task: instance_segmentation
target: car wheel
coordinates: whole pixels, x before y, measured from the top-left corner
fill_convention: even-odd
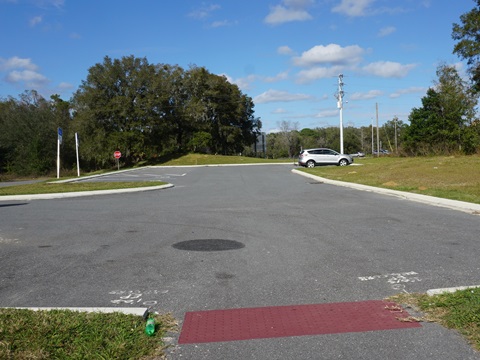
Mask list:
[[[346,166],[348,165],[348,161],[345,159],[341,159],[338,164],[340,166]]]
[[[313,160],[309,160],[308,162],[307,160],[306,166],[309,168],[314,168],[315,166],[315,162]]]

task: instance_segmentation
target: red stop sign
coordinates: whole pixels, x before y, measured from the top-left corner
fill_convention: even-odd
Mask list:
[[[121,154],[122,155],[120,151],[115,151],[114,153],[114,157],[117,159],[121,158]]]

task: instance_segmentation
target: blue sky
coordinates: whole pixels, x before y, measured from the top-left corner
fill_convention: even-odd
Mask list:
[[[103,62],[104,57],[118,58],[131,55],[147,59],[150,63],[176,64],[187,69],[192,64],[205,67],[212,73],[225,76],[246,94],[254,99],[256,116],[261,118],[264,132],[275,131],[283,120],[300,129],[339,125],[339,115],[335,95],[338,89],[338,75],[343,73],[344,93],[343,121],[346,126],[369,126],[376,117],[375,106],[378,102],[380,124],[397,117],[406,123],[412,108],[421,106],[421,99],[436,78],[436,70],[439,63],[455,65],[463,74],[466,66],[453,53],[452,24],[460,22],[460,16],[474,8],[475,2],[471,0],[249,0],[242,1],[226,0],[201,1],[184,0],[0,0],[0,98],[17,97],[26,90],[34,89],[47,98],[52,94],[58,94],[67,101],[86,78],[90,66]]]

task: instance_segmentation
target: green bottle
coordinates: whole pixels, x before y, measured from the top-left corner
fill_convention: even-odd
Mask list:
[[[155,332],[155,321],[153,318],[149,318],[147,321],[146,325],[145,332],[148,336],[153,336]]]

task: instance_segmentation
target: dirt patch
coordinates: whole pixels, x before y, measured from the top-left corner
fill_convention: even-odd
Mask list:
[[[399,185],[397,183],[393,181],[390,181],[382,184],[383,186],[394,187]]]

